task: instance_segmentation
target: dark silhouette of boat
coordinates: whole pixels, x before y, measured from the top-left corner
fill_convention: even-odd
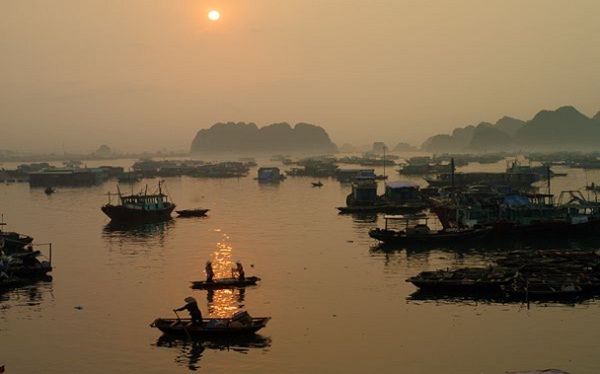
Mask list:
[[[203,318],[201,324],[194,325],[190,319],[168,318],[158,318],[153,321],[150,326],[158,329],[164,333],[168,334],[189,336],[193,337],[198,336],[221,336],[236,335],[253,334],[266,326],[271,317],[250,317],[246,312],[242,312],[230,318]]]
[[[434,292],[460,293],[497,292],[501,292],[501,286],[510,284],[514,279],[516,275],[516,271],[511,269],[495,267],[477,267],[453,269],[442,269],[434,271],[424,271],[415,276],[410,277],[406,281],[412,283],[423,291]]]
[[[206,216],[206,215],[209,210],[210,209],[197,208],[193,208],[195,209],[190,209],[176,210],[176,213],[181,217],[197,217]]]
[[[255,276],[251,276],[249,277],[245,277],[245,279],[241,280],[237,278],[226,278],[216,279],[212,281],[191,281],[192,285],[190,287],[194,289],[212,289],[235,288],[255,285],[261,279]]]
[[[109,195],[109,202],[100,208],[112,221],[125,222],[154,222],[167,220],[171,218],[171,212],[175,209],[176,205],[168,200],[168,196],[162,192],[161,182],[158,182],[158,192],[149,194],[146,185],[146,190],[137,194],[122,195],[119,189],[118,194],[119,204],[115,205],[111,204]]]
[[[470,228],[466,227],[448,228],[440,230],[434,230],[430,229],[426,222],[428,218],[425,214],[420,215],[398,215],[384,216],[386,223],[384,228],[374,228],[369,231],[369,236],[384,243],[397,244],[439,243],[449,243],[486,238],[492,231],[492,227],[483,226]],[[404,222],[404,229],[392,229],[388,228],[388,220],[400,220]]]
[[[311,182],[313,187],[322,187],[323,185],[324,184],[320,181],[316,182]]]
[[[34,241],[33,237],[16,232],[12,231],[3,231],[1,227],[7,224],[3,222],[0,222],[0,250],[4,250],[6,252],[16,251],[24,249],[25,246],[29,245]]]

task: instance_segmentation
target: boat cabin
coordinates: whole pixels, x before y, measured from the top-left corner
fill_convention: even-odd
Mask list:
[[[384,197],[387,201],[392,202],[397,202],[420,201],[421,197],[418,184],[414,182],[410,181],[392,181],[385,183],[385,192]]]

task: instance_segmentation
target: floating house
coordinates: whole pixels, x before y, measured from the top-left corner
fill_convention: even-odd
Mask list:
[[[275,167],[262,167],[258,169],[258,178],[257,178],[260,183],[277,183],[281,181],[285,177],[281,173],[279,168]]]
[[[66,186],[90,186],[98,184],[102,182],[104,178],[104,173],[102,169],[98,168],[92,169],[84,168],[80,169],[68,168],[52,168],[41,171],[28,173],[29,179],[30,187]]]

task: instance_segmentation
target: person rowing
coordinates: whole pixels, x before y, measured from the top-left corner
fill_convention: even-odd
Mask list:
[[[187,297],[183,300],[187,303],[180,308],[174,309],[174,312],[186,310],[189,312],[191,319],[193,325],[201,325],[202,321],[202,314],[199,308],[196,300],[192,297]]]
[[[237,276],[238,280],[243,281],[245,280],[245,273],[242,265],[240,261],[236,261],[236,268],[232,269],[232,273],[237,273]]]
[[[213,282],[214,274],[211,261],[207,261],[205,266],[206,278],[206,282]]]

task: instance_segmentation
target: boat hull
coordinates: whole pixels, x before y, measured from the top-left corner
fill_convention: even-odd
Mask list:
[[[132,209],[119,205],[112,205],[108,204],[101,207],[102,211],[113,221],[122,222],[155,222],[167,220],[171,218],[171,214],[175,208],[175,205],[170,203],[166,203],[164,208],[155,210]]]
[[[158,318],[152,322],[150,326],[158,329],[166,334],[195,336],[199,337],[204,336],[218,336],[241,335],[253,334],[266,326],[271,317],[253,317],[249,323],[244,324],[234,321],[230,318],[210,319],[203,319],[201,325],[193,325],[190,319],[162,318]]]
[[[492,228],[488,227],[483,228],[468,229],[457,231],[434,231],[430,232],[409,234],[403,231],[379,229],[380,228],[373,229],[369,231],[369,236],[384,243],[397,244],[415,244],[456,243],[468,240],[484,239],[492,233]]]
[[[216,279],[212,282],[202,281],[191,281],[192,285],[190,287],[194,289],[215,289],[236,288],[254,285],[261,279],[252,275],[251,277],[246,277],[243,281],[236,278],[228,278]]]
[[[185,210],[177,210],[176,213],[181,217],[197,217],[206,216],[206,215],[209,210],[210,209],[187,209]]]

